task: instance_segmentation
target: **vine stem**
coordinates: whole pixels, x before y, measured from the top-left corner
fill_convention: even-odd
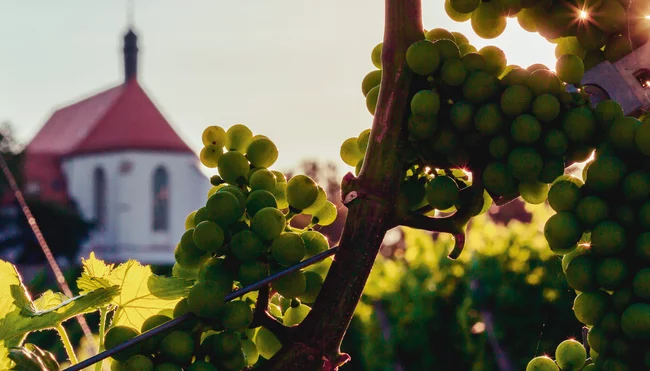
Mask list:
[[[108,311],[106,307],[102,307],[100,310],[99,336],[99,344],[97,352],[99,355],[104,349],[104,337],[107,317]],[[95,371],[101,371],[103,367],[103,360],[101,360],[95,364]]]
[[[65,329],[62,324],[58,324],[56,329],[60,337],[66,351],[68,357],[72,365],[79,363],[78,362],[74,349]]]

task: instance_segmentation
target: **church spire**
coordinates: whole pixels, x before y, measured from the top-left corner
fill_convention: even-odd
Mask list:
[[[124,64],[125,82],[137,78],[137,56],[138,52],[137,41],[137,36],[133,30],[134,18],[134,4],[133,0],[129,0],[127,3],[127,20],[129,29],[128,30],[124,37],[124,43],[123,50]]]

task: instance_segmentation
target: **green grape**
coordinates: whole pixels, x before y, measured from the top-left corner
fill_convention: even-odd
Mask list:
[[[499,105],[495,103],[489,103],[481,106],[477,111],[474,119],[474,123],[478,131],[482,134],[487,136],[494,135],[501,130],[504,124],[504,120]]]
[[[302,238],[297,233],[287,232],[282,234],[274,240],[270,248],[273,259],[281,265],[288,266],[294,265],[302,260],[306,251],[305,244]]]
[[[219,257],[212,257],[202,264],[199,271],[198,276],[199,281],[208,281],[212,282],[218,286],[220,291],[226,292],[230,292],[232,289],[234,278],[234,274],[232,269],[228,264],[227,260]],[[232,239],[231,245],[233,250],[238,248],[233,246],[235,243],[235,238]],[[238,234],[248,231],[242,231],[235,235],[236,238]]]
[[[618,102],[611,100],[604,100],[598,103],[594,111],[595,116],[600,126],[605,128],[609,128],[613,122],[620,118],[624,117],[624,112],[622,108]]]
[[[218,318],[220,312],[224,305],[225,295],[228,294],[218,282],[208,281],[200,281],[191,287],[187,298],[190,311],[200,317],[207,318]]]
[[[431,207],[440,210],[450,209],[459,199],[459,189],[457,184],[451,177],[445,176],[437,176],[428,183],[426,189],[426,197],[427,201]]]
[[[589,187],[597,191],[602,192],[610,191],[617,187],[627,171],[625,164],[622,161],[615,157],[609,156],[602,156],[595,159],[590,165],[587,174],[586,182]]]
[[[219,160],[223,154],[223,148],[211,145],[202,148],[200,152],[199,159],[203,165],[209,168],[217,168]]]
[[[567,282],[571,288],[580,291],[590,291],[596,288],[595,285],[595,270],[596,270],[594,258],[590,255],[583,254],[572,258],[566,267],[565,273]]]
[[[234,184],[238,184],[243,183],[243,181],[246,177],[250,168],[249,163],[245,156],[241,153],[236,151],[230,151],[225,153],[219,158],[218,167],[219,174],[227,183]]]
[[[547,69],[540,68],[530,72],[531,73],[527,80],[527,86],[532,90],[535,95],[540,95],[549,93],[553,94],[558,93],[564,91],[562,87],[562,83],[558,77],[551,71]]]
[[[248,366],[252,366],[256,364],[259,358],[259,353],[257,349],[257,345],[251,340],[242,340],[241,343],[242,349],[246,357],[247,363]]]
[[[525,30],[529,32],[537,32],[537,24],[535,18],[534,9],[529,8],[527,9],[522,9],[517,15],[517,20],[520,27]]]
[[[370,72],[366,75],[362,81],[362,92],[365,98],[371,89],[380,85],[382,76],[382,70],[376,70]]]
[[[446,129],[439,132],[434,138],[431,144],[432,151],[450,156],[457,150],[458,144],[458,140],[457,136],[451,129]]]
[[[639,297],[645,300],[650,300],[650,268],[644,268],[637,272],[633,280],[633,285],[632,283],[634,293]]]
[[[104,343],[105,349],[109,350],[141,334],[137,330],[127,326],[113,326],[105,333]],[[112,358],[118,361],[126,361],[132,356],[139,353],[141,349],[141,345],[134,345],[113,355]]]
[[[370,139],[371,129],[367,129],[363,131],[362,131],[357,138],[357,143],[360,151],[365,155],[368,145]],[[363,161],[363,156],[362,159]]]
[[[265,190],[271,192],[275,189],[276,182],[276,178],[274,174],[270,171],[266,169],[258,169],[249,179],[249,186],[253,191],[258,190]]]
[[[378,43],[373,49],[371,53],[371,60],[373,64],[376,68],[381,69],[382,67],[382,60],[381,62],[382,57],[382,53],[383,43]]]
[[[219,126],[208,126],[202,133],[202,142],[204,146],[209,146],[211,145],[220,148],[224,147],[226,142],[226,131]]]
[[[177,263],[173,263],[175,264],[172,267],[172,276],[177,278],[188,279],[195,279],[197,278],[198,270],[196,269],[188,269],[184,268]]]
[[[607,371],[611,370],[616,371],[628,371],[629,369],[627,365],[623,360],[615,358],[608,358],[604,363],[602,367],[602,370],[606,370]]]
[[[484,57],[486,61],[486,67],[485,72],[486,72],[494,76],[500,76],[505,69],[507,64],[506,54],[499,48],[495,46],[485,46],[477,52]]]
[[[514,177],[520,180],[536,180],[541,172],[543,164],[542,156],[533,148],[520,146],[522,147],[517,147],[511,151],[508,157],[508,163],[512,170]]]
[[[591,246],[593,251],[601,255],[608,256],[616,254],[620,252],[625,248],[626,238],[626,233],[624,228],[614,221],[606,220],[597,224],[593,229],[591,235]]]
[[[636,130],[641,126],[641,122],[637,119],[633,117],[623,117],[615,120],[611,125],[609,133],[609,137],[614,145],[618,148],[626,150],[632,150],[636,149],[636,144],[635,140]]]
[[[208,198],[206,205],[207,210],[210,215],[211,219],[223,227],[227,227],[235,222],[243,216],[243,208],[236,196],[229,192],[223,191],[219,191]]]
[[[327,199],[327,195],[324,189],[320,186],[318,186],[318,195],[315,201],[314,201],[312,205],[302,210],[303,215],[304,214],[309,214],[309,215],[313,214],[321,208],[326,203]]]
[[[441,78],[444,83],[449,86],[460,86],[465,80],[467,75],[467,71],[465,68],[465,66],[459,58],[450,58],[445,61],[442,66],[441,71]]]
[[[432,42],[427,40],[419,40],[408,47],[406,54],[406,61],[410,69],[418,75],[429,75],[435,72],[440,64],[441,58],[439,52]]]
[[[556,349],[555,354],[557,365],[563,370],[581,370],[586,361],[587,354],[583,345],[579,342],[575,340],[569,339],[560,343]]]
[[[329,248],[329,244],[326,237],[318,231],[305,231],[300,235],[304,242],[305,246],[305,258],[308,258],[312,256],[325,251]]]
[[[600,323],[600,326],[607,331],[611,333],[618,333],[620,329],[620,315],[613,311],[608,311],[603,317]]]
[[[311,308],[303,304],[298,305],[300,306],[292,306],[287,309],[284,315],[283,320],[283,324],[290,327],[296,325],[300,324],[309,313]]]
[[[533,144],[539,139],[542,129],[540,122],[533,116],[528,114],[524,114],[517,117],[513,120],[510,132],[514,141],[520,144]]]
[[[577,219],[573,213],[569,212],[559,212],[548,219],[544,227],[544,235],[551,249],[557,254],[564,254],[569,252],[574,249],[576,244],[582,236],[583,231]]]
[[[555,363],[552,359],[546,356],[540,356],[534,358],[528,363],[526,367],[526,371],[560,371],[559,367]]]
[[[551,154],[556,156],[560,156],[564,154],[568,147],[568,139],[564,131],[560,129],[550,129],[546,134],[544,138],[544,148]]]
[[[276,177],[276,182],[279,183],[287,183],[287,180],[285,176],[282,172],[274,170],[271,171],[273,172]]]
[[[546,158],[543,164],[541,172],[538,178],[541,182],[548,183],[553,183],[556,179],[564,174],[564,160],[561,158]]]
[[[434,134],[437,127],[437,117],[435,116],[423,117],[419,116],[411,115],[408,121],[408,129],[410,136],[418,140],[425,140],[431,138]]]
[[[519,184],[518,190],[523,200],[531,204],[540,204],[546,201],[548,195],[549,189],[548,184],[542,182],[536,181],[524,181]]]
[[[195,227],[194,219],[197,211],[192,211],[191,213],[187,215],[185,222],[185,229],[187,230],[191,229]]]
[[[435,28],[426,32],[425,39],[430,41],[434,41],[442,39],[447,39],[451,40],[455,42],[455,38],[452,33],[445,29],[441,28]]]
[[[194,340],[190,332],[182,331],[173,331],[164,337],[160,344],[159,350],[161,358],[179,364],[184,364],[190,360],[194,352]]]
[[[323,279],[317,272],[308,271],[304,272],[306,283],[306,287],[305,292],[298,297],[302,302],[307,303],[314,303],[322,287]]]
[[[187,299],[188,298],[183,298],[176,304],[173,310],[173,318],[177,318],[186,314],[190,312],[189,305]]]
[[[241,189],[235,186],[231,185],[226,185],[222,187],[216,192],[226,192],[231,194],[236,197],[239,203],[240,209],[241,214],[243,214],[246,198],[243,193]]]
[[[305,292],[306,288],[306,279],[304,273],[301,271],[295,271],[284,276],[271,283],[272,288],[276,291],[282,296],[286,298],[292,299],[297,297],[301,295]]]
[[[593,326],[589,331],[587,336],[587,340],[590,347],[591,348],[600,353],[604,353],[609,346],[609,337],[605,330],[598,326]]]
[[[196,246],[197,247],[202,250],[212,252],[218,252],[224,241],[224,232],[218,224],[210,221],[203,221],[197,225],[193,232],[193,241]]]
[[[275,196],[270,192],[266,190],[257,190],[250,193],[246,202],[246,206],[247,212],[250,217],[254,217],[259,211],[265,208],[277,208],[277,202]]]
[[[510,85],[502,94],[500,100],[500,108],[506,116],[515,117],[527,112],[533,101],[533,93],[529,88],[523,85]]]
[[[440,108],[440,96],[436,92],[429,90],[421,90],[414,95],[410,103],[411,110],[414,115],[423,117],[427,117],[432,116],[437,114]]]
[[[287,186],[287,199],[290,206],[298,210],[302,210],[312,205],[318,197],[318,186],[311,178],[305,175],[297,175],[289,179]]]
[[[253,261],[257,259],[265,253],[266,248],[261,238],[254,233],[248,230],[243,230],[234,235],[230,243],[230,247],[233,254],[240,260],[245,262],[248,261]]]
[[[597,27],[595,26],[590,25],[578,28],[576,37],[578,42],[580,46],[588,50],[599,50],[605,46],[607,39],[606,34]]]
[[[471,19],[471,13],[462,13],[457,11],[452,7],[451,2],[453,0],[445,0],[444,7],[447,16],[456,22],[464,22],[470,19]]]
[[[639,210],[638,217],[638,222],[641,227],[647,230],[650,229],[650,202],[645,202],[641,207]]]
[[[628,269],[627,265],[623,259],[609,257],[611,258],[606,258],[600,261],[596,269],[596,279],[600,286],[601,287],[607,290],[614,290],[618,288],[628,276]]]
[[[465,131],[471,128],[473,120],[475,109],[474,105],[466,101],[461,100],[453,104],[450,110],[449,116],[452,124],[457,129],[461,131]]]
[[[630,173],[623,179],[622,186],[622,192],[624,196],[627,200],[634,201],[642,201],[646,199],[650,196],[650,176],[647,172],[639,171]]]
[[[187,371],[217,371],[217,369],[211,364],[205,361],[201,360],[195,360],[187,369]]]
[[[582,323],[586,325],[593,325],[599,322],[606,312],[609,305],[609,295],[602,291],[598,290],[597,291],[587,292],[582,292],[575,298],[573,306],[574,313],[577,319]]]
[[[488,148],[490,153],[493,157],[497,159],[501,159],[505,157],[509,152],[509,143],[508,138],[502,135],[498,135],[491,139]]]
[[[614,309],[620,312],[624,310],[629,305],[633,302],[633,293],[632,289],[628,287],[624,287],[617,290],[612,294],[611,299]]]
[[[556,212],[567,211],[574,211],[581,200],[581,189],[573,182],[569,180],[562,180],[553,184],[549,192],[549,196],[548,198],[549,204]]]
[[[276,183],[276,187],[275,185],[274,190],[272,193],[276,200],[277,204],[277,208],[282,210],[286,209],[290,206],[289,205],[286,198],[286,192],[287,184],[288,183],[285,182],[281,183]]]
[[[452,31],[451,33],[454,37],[454,40],[458,46],[465,45],[469,44],[470,43],[467,37],[463,34],[459,32]]]
[[[363,153],[359,149],[356,137],[352,137],[345,140],[342,145],[340,151],[340,157],[347,165],[351,166],[355,166],[363,157]]]
[[[443,39],[445,38],[433,41],[434,46],[438,52],[440,56],[440,61],[443,62],[449,59],[460,59],[460,51],[457,44],[453,40],[449,39]]]
[[[251,285],[269,276],[269,269],[267,264],[259,261],[254,261],[252,262],[245,262],[240,265],[237,275],[237,279],[242,285],[247,286]]]
[[[559,78],[563,81],[569,84],[580,84],[584,74],[585,70],[584,65],[582,60],[579,56],[571,54],[564,54],[557,59],[556,66],[556,71]]]
[[[326,201],[322,207],[312,215],[311,224],[317,224],[323,226],[327,226],[331,224],[336,220],[338,211],[336,205],[329,201]]]
[[[471,23],[472,28],[479,37],[486,39],[492,39],[497,37],[502,34],[506,27],[506,18],[501,15],[499,10],[495,4],[491,2],[481,2],[477,8],[472,12]]]
[[[464,65],[466,70],[470,73],[476,71],[483,71],[486,66],[486,62],[484,57],[476,52],[472,52],[464,55],[461,59]],[[493,78],[489,74],[485,74],[490,78]],[[486,79],[485,81],[494,81],[492,80]]]
[[[255,342],[260,356],[266,359],[270,359],[274,355],[282,348],[282,345],[275,335],[270,331],[262,326],[257,333],[255,338]]]
[[[650,259],[650,232],[644,232],[638,236],[636,240],[635,247],[636,256],[645,259]]]
[[[586,142],[595,134],[596,126],[595,117],[590,109],[585,107],[575,108],[568,111],[565,116],[563,122],[563,128],[569,138],[570,139],[576,142]]]
[[[238,151],[240,154],[245,153],[248,147],[252,140],[253,135],[249,128],[242,124],[237,124],[232,126],[227,130],[226,143],[226,148],[230,151]],[[224,179],[229,183],[235,183],[228,181],[224,176]]]
[[[231,331],[224,331],[219,333],[207,336],[203,341],[201,345],[202,350],[209,356],[216,359],[229,357],[234,355],[241,350],[241,340],[239,335]]]
[[[498,195],[510,195],[516,192],[517,190],[514,177],[511,169],[507,165],[496,162],[492,162],[487,165],[483,172],[483,182],[487,190]]]
[[[251,229],[260,237],[264,240],[269,241],[273,240],[281,234],[286,225],[286,219],[283,213],[274,207],[267,207],[257,211],[251,221]]]
[[[278,157],[278,150],[275,144],[267,138],[260,138],[252,141],[248,146],[246,156],[251,165],[258,168],[268,168],[274,164]]]
[[[470,13],[474,11],[479,6],[480,2],[480,0],[450,0],[450,4],[453,8],[455,10],[458,12],[463,13]]]
[[[588,228],[593,228],[600,222],[604,220],[608,217],[609,209],[607,203],[597,196],[587,196],[579,201],[576,207],[576,215],[581,224]]]
[[[126,361],[124,365],[124,369],[130,371],[154,371],[154,364],[152,360],[148,357],[144,355],[137,354],[130,357]]]
[[[543,122],[549,122],[553,120],[559,116],[560,112],[560,102],[553,94],[546,94],[538,95],[533,102],[532,110],[537,119]]]
[[[478,70],[470,73],[467,77],[463,85],[463,96],[469,101],[473,103],[482,103],[490,99],[497,93],[498,89],[497,83],[493,77],[485,72]],[[464,60],[469,54],[462,58]]]
[[[157,314],[145,319],[141,327],[141,333],[144,333],[165,323],[171,320],[171,318],[165,315]],[[142,347],[143,353],[148,354],[152,354],[157,352],[158,346],[162,340],[166,333],[157,334],[141,343]]]
[[[225,304],[221,316],[221,322],[225,329],[228,330],[239,331],[244,330],[252,323],[253,317],[253,312],[248,303],[242,300],[235,300]]]
[[[633,339],[650,339],[650,305],[643,303],[636,303],[629,306],[622,314],[620,324],[622,332],[627,336]]]
[[[199,264],[206,258],[206,252],[197,247],[193,240],[193,235],[194,229],[190,229],[185,231],[181,238],[181,240],[175,249],[174,254],[176,262],[182,267],[188,269],[193,269],[198,268]]]
[[[570,54],[575,56],[579,58],[583,73],[585,69],[582,59],[586,56],[587,51],[582,47],[578,41],[577,37],[564,37],[560,39],[555,48],[555,54],[556,58],[560,58],[564,55]],[[558,69],[556,64],[556,70],[560,78],[565,82],[569,83],[571,82],[565,81],[560,75],[560,71],[563,69]]]
[[[646,119],[639,128],[637,128],[635,135],[635,139],[636,145],[640,152],[647,156],[650,156],[650,120]]]
[[[515,68],[510,71],[506,73],[504,77],[502,78],[501,83],[507,86],[520,85],[526,85],[527,77],[531,74],[527,69],[521,68]]]
[[[468,54],[473,53],[477,53],[477,48],[472,45],[468,44],[464,44],[459,46],[459,49],[461,57],[463,57]]]

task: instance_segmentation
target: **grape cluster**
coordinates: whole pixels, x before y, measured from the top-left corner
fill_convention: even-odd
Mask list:
[[[253,134],[245,125],[237,124],[226,130],[217,126],[207,127],[202,136],[204,147],[199,156],[205,166],[218,169],[219,174],[210,179],[212,185],[205,206],[189,214],[185,222],[186,230],[175,249],[174,276],[196,280],[187,297],[179,301],[172,313],[160,313],[146,319],[140,329],[114,325],[105,335],[105,348],[110,349],[142,333],[189,312],[195,315],[194,321],[156,335],[142,343],[116,354],[112,365],[114,370],[198,371],[221,370],[239,370],[256,364],[260,358],[269,359],[281,348],[281,343],[272,331],[253,322],[259,295],[266,294],[269,314],[285,326],[297,325],[306,317],[319,292],[329,265],[325,261],[284,276],[270,284],[270,294],[265,290],[250,293],[236,300],[225,302],[225,297],[233,291],[255,283],[278,271],[285,269],[330,248],[326,237],[312,228],[317,225],[326,226],[336,219],[337,209],[327,198],[326,191],[306,175],[296,175],[287,180],[282,172],[269,169],[279,156],[275,144],[265,136]],[[312,215],[311,224],[303,230],[291,227],[290,220],[298,214]]]
[[[598,370],[597,366],[593,363],[595,357],[587,358],[587,352],[582,343],[572,339],[562,341],[555,350],[555,361],[547,356],[541,356],[533,358],[526,367],[526,371],[571,371],[575,370],[588,371],[593,371]]]
[[[459,22],[471,21],[472,28],[478,36],[488,39],[497,37],[505,30],[507,17],[516,17],[520,26],[527,31],[538,33],[556,45],[556,56],[571,54],[580,57],[588,69],[604,60],[615,62],[647,42],[650,37],[650,3],[643,1],[617,0],[492,0],[488,1],[474,0],[445,0],[445,9],[450,18]]]
[[[568,92],[568,84],[579,83],[584,73],[584,65],[576,55],[565,55],[556,62],[557,75],[541,63],[524,68],[508,64],[504,52],[493,45],[476,50],[461,33],[436,28],[425,33],[425,39],[414,43],[407,49],[406,62],[414,74],[414,90],[410,101],[408,122],[409,144],[405,158],[405,191],[410,209],[428,205],[443,212],[457,210],[464,201],[459,195],[472,181],[465,179],[466,170],[479,177],[486,192],[484,196],[486,207],[494,200],[500,205],[521,195],[527,202],[537,204],[546,201],[549,186],[570,164],[587,160],[602,136],[597,118],[608,113],[590,109],[588,95],[581,91]],[[381,82],[381,43],[372,51],[372,61],[378,69],[367,74],[361,83],[368,110],[374,115]],[[371,130],[366,130],[356,138],[349,138],[342,145],[340,155],[344,162],[360,171]],[[603,109],[617,105],[611,101],[605,101]]]
[[[650,120],[641,121],[631,117],[624,117],[621,109],[611,104],[606,110],[599,106],[601,112],[607,111],[607,120],[598,120],[598,124],[608,137],[596,150],[594,160],[588,163],[583,172],[584,183],[576,177],[562,177],[551,187],[548,198],[549,204],[557,213],[548,220],[544,228],[544,234],[552,250],[563,257],[562,264],[568,284],[578,293],[573,306],[575,317],[589,328],[588,344],[597,356],[596,364],[605,365],[603,369],[636,370],[650,366],[650,287]]]

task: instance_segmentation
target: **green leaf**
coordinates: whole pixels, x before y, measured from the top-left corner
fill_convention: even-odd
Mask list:
[[[193,280],[171,277],[164,277],[153,274],[149,266],[144,266],[135,260],[130,260],[114,268],[97,259],[91,254],[90,258],[83,260],[84,269],[81,277],[77,282],[81,291],[114,285],[120,286],[120,294],[114,298],[112,302],[117,308],[113,318],[112,326],[121,325],[129,326],[139,330],[145,319],[153,315],[173,308],[179,300],[187,296],[189,289],[193,284]]]
[[[9,350],[9,358],[15,362],[15,370],[20,370],[25,371],[29,370],[40,371],[59,371],[60,366],[53,354],[47,351],[42,350],[37,346],[33,344],[26,344],[22,347],[14,347]]]
[[[108,305],[119,292],[119,286],[103,287],[83,295],[68,299],[65,295],[49,291],[33,302],[14,266],[7,262],[0,260],[0,340],[0,369],[9,369],[8,348],[19,346],[29,332],[52,328],[77,315],[93,312],[99,308]]]

